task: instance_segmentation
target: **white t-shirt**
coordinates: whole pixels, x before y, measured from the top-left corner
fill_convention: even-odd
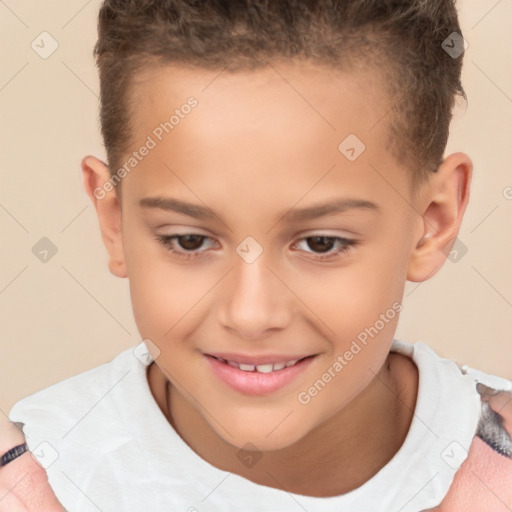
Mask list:
[[[246,510],[253,512],[329,512],[416,512],[439,505],[448,491],[457,470],[465,459],[477,428],[480,414],[480,400],[472,373],[463,374],[454,362],[440,358],[424,343],[410,344],[395,340],[391,349],[411,357],[419,369],[419,388],[416,409],[409,432],[401,448],[387,465],[362,486],[346,494],[334,497],[311,497],[257,484],[241,476],[218,469],[197,455],[181,438],[169,423],[151,394],[146,371],[152,359],[143,356],[144,344],[123,351],[110,362],[77,375],[37,392],[17,402],[9,413],[11,421],[22,422],[29,449],[47,470],[50,484],[59,500],[69,512],[207,512],[224,512]],[[479,374],[477,380],[502,389],[512,389],[509,381]]]

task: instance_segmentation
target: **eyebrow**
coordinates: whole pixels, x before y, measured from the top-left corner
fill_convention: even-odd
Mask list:
[[[380,208],[376,203],[367,200],[351,198],[338,198],[326,202],[299,209],[292,208],[287,212],[282,214],[281,218],[290,223],[310,220],[325,216],[344,212],[348,210],[357,209],[379,212]],[[139,205],[143,208],[151,208],[177,212],[201,220],[206,220],[213,217],[223,219],[208,207],[186,202],[175,198],[157,196],[155,197],[147,197],[140,200]]]

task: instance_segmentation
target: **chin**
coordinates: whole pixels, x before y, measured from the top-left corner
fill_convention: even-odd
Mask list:
[[[290,438],[286,439],[275,439],[273,440],[267,439],[263,436],[257,437],[242,437],[229,441],[230,443],[241,451],[247,451],[264,452],[281,450],[286,448],[298,441],[299,439],[290,440]]]
[[[274,430],[253,423],[250,428],[245,427],[239,429],[229,428],[229,432],[232,437],[224,431],[222,432],[217,432],[226,442],[242,450],[255,451],[267,451],[280,450],[288,447],[298,441],[306,435],[308,431],[302,431],[295,425],[287,425],[287,429],[282,426],[276,427],[282,419],[274,423]]]

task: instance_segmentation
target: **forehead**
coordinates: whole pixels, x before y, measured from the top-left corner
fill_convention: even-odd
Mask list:
[[[346,181],[359,186],[362,192],[368,192],[379,180],[370,162],[382,169],[397,166],[387,147],[389,99],[385,96],[379,73],[374,70],[341,71],[304,63],[273,62],[263,69],[237,71],[196,69],[173,65],[149,67],[138,75],[131,94],[133,108],[132,121],[135,130],[133,148],[139,148],[150,136],[156,146],[130,176],[140,194],[152,192],[166,181],[170,182],[186,173],[187,180],[210,191],[221,183],[249,193],[263,184],[269,189],[291,190],[293,181],[297,185],[294,195],[310,187],[334,166],[338,169],[322,182],[325,187]],[[344,151],[352,147],[361,155],[352,161]],[[194,108],[183,108],[192,96],[197,103]],[[174,114],[172,125],[168,122]]]
[[[230,121],[235,122],[239,128],[266,124],[267,128],[281,121],[285,122],[302,118],[307,128],[315,129],[318,125],[335,132],[352,126],[354,130],[366,131],[377,123],[389,107],[389,99],[384,95],[381,75],[376,68],[362,67],[358,70],[342,71],[326,66],[317,65],[307,62],[294,62],[272,61],[265,67],[252,70],[229,71],[225,68],[211,70],[173,65],[146,67],[134,77],[131,93],[133,100],[133,115],[139,127],[150,128],[139,124],[149,119],[161,118],[185,102],[188,97],[193,96],[199,100],[204,122],[208,116],[217,117],[223,128],[227,128]]]

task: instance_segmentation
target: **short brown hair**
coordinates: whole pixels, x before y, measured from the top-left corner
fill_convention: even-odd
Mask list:
[[[466,98],[460,79],[463,53],[455,56],[445,51],[443,42],[456,31],[459,43],[461,34],[454,0],[104,0],[98,18],[98,40],[94,49],[100,76],[100,121],[109,166],[112,174],[120,165],[132,142],[133,128],[130,122],[130,86],[136,73],[153,63],[189,65],[211,69],[229,66],[232,71],[257,68],[274,59],[303,59],[341,69],[366,66],[378,67],[386,78],[384,86],[393,105],[386,116],[389,128],[389,147],[399,163],[412,171],[414,185],[423,182],[441,163],[446,145],[456,94]]]

